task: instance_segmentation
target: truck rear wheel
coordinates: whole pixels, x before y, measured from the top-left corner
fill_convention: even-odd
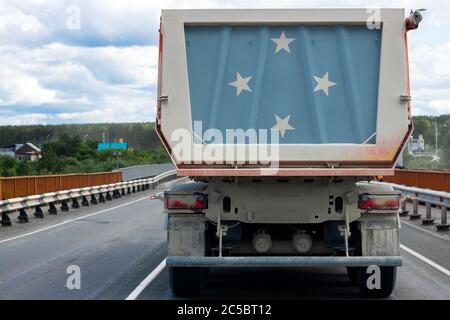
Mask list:
[[[367,273],[367,267],[362,267],[357,269],[357,275],[356,280],[359,290],[364,296],[371,297],[388,297],[392,292],[395,286],[396,279],[396,275],[397,267],[380,267],[380,277],[379,281],[380,287],[379,289],[375,288],[370,289],[368,283],[369,282],[373,285],[373,280],[368,278],[372,276],[371,272]]]
[[[170,285],[172,293],[176,296],[197,296],[201,294],[203,290],[206,278],[207,270],[200,268],[176,267],[169,267],[169,273]]]

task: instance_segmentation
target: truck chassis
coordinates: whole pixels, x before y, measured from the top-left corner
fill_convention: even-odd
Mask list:
[[[165,193],[165,210],[167,214],[168,248],[167,264],[169,268],[171,288],[176,296],[197,295],[202,293],[209,268],[324,267],[346,267],[350,281],[357,286],[363,295],[375,297],[385,297],[390,295],[395,285],[396,267],[402,264],[399,249],[399,194],[388,186],[376,183],[358,182],[356,178],[295,177],[279,179],[270,177],[248,178],[217,177],[176,186]],[[183,202],[186,196],[201,196],[206,202],[203,208],[179,208],[173,204]],[[387,203],[390,207],[361,208],[361,200],[368,197],[374,202]],[[377,284],[372,277],[376,268],[380,278]],[[392,200],[398,204],[393,207]]]

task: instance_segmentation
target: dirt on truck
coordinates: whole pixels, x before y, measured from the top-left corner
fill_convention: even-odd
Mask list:
[[[417,28],[422,18],[418,10],[406,18],[404,9],[311,9],[265,10],[162,10],[160,33],[158,93],[156,130],[177,168],[177,175],[191,177],[191,182],[177,185],[164,193],[165,211],[167,215],[168,249],[167,261],[172,292],[178,296],[201,294],[210,268],[321,267],[347,268],[348,276],[364,295],[382,297],[390,295],[395,285],[396,270],[402,263],[399,247],[399,210],[400,194],[386,184],[369,182],[373,176],[393,176],[396,161],[412,130],[407,38],[407,32]]]

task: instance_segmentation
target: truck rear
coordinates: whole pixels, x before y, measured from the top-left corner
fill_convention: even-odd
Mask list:
[[[161,17],[157,117],[157,132],[177,167],[178,175],[192,177],[192,182],[172,187],[164,196],[168,235],[168,263],[172,290],[175,295],[189,295],[201,293],[209,268],[250,267],[346,267],[350,280],[367,296],[388,296],[394,288],[396,268],[402,264],[399,249],[399,194],[387,186],[368,182],[368,177],[393,174],[396,161],[412,130],[406,31],[417,27],[422,17],[417,11],[405,20],[403,9],[366,10],[362,9],[296,9],[292,10],[163,10]]]

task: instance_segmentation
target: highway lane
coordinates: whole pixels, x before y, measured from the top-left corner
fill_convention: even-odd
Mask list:
[[[322,299],[343,299],[356,300],[362,298],[356,288],[349,283],[344,268],[306,269],[260,270],[255,269],[227,270],[216,270],[212,272],[207,284],[205,292],[202,298],[207,299]],[[433,300],[450,299],[450,280],[444,275],[412,256],[404,253],[404,266],[398,269],[396,288],[391,296],[386,299],[399,300],[416,299]],[[168,273],[166,269],[140,294],[139,299],[175,299],[168,288]]]
[[[403,221],[400,233],[401,235],[401,243],[409,248],[435,262],[450,271],[450,241],[437,236],[434,236],[414,228],[406,221]]]
[[[22,238],[0,243],[0,299],[82,299],[125,298],[141,280],[142,275],[154,268],[155,254],[159,260],[165,253],[164,216],[162,212],[162,202],[148,199],[152,190],[138,193],[101,205],[75,210],[65,215],[66,219],[81,218]],[[65,285],[69,275],[65,272],[70,265],[80,266],[81,276],[81,290],[69,290]],[[95,215],[88,215],[99,211],[103,211]],[[32,218],[29,227],[35,222]],[[129,205],[118,207],[129,202]],[[79,217],[88,214],[86,218]],[[45,217],[49,220],[55,217]]]
[[[212,270],[202,298],[211,299],[303,299],[361,299],[358,290],[349,283],[345,269],[341,268],[306,268],[302,269],[266,269]],[[396,289],[388,299],[400,300],[413,299],[435,300],[450,299],[450,277],[407,251],[402,250],[403,266],[398,268]],[[412,227],[406,217],[402,222],[400,237],[402,245],[431,260],[446,270],[450,270],[450,240],[431,232]],[[168,273],[165,269],[140,295],[138,299],[175,299],[168,288]]]
[[[353,286],[349,282],[344,268],[306,268],[302,269],[267,269],[213,270],[210,275],[203,298],[210,299],[335,299],[361,299],[358,290]],[[424,300],[450,300],[450,277],[444,274],[406,251],[402,250],[403,266],[399,268],[397,274],[397,283],[393,293],[388,299],[399,300],[417,299]],[[447,267],[448,251],[450,247],[450,241],[436,244],[440,239],[415,229],[409,228],[404,226],[401,233],[401,242],[416,251],[414,246],[416,242],[422,243],[418,250],[422,255],[435,257],[434,262]],[[138,299],[174,299],[168,287],[168,273],[165,269],[140,295]],[[428,242],[428,247],[423,253],[422,250]],[[440,245],[444,245],[442,252]]]
[[[5,242],[4,238],[11,237],[11,229],[0,229],[0,299],[125,299],[166,257],[164,224],[165,220],[161,201],[149,200],[148,195],[153,191],[145,191],[104,204],[81,209],[56,217],[47,217],[60,223],[68,222],[31,235]],[[349,283],[344,268],[330,269],[278,269],[260,270],[253,269],[235,270],[213,270],[203,298],[258,299],[270,298],[345,299],[359,299],[358,290]],[[450,299],[450,278],[408,252],[403,252],[404,266],[399,269],[396,289],[389,299]],[[401,243],[448,269],[450,242],[406,225],[402,224]],[[160,274],[147,285],[138,299],[174,299],[168,286],[168,273],[165,267]],[[67,269],[71,265],[78,265],[81,271],[81,290],[66,289]],[[32,225],[36,221],[32,221],[22,233],[37,231]]]

